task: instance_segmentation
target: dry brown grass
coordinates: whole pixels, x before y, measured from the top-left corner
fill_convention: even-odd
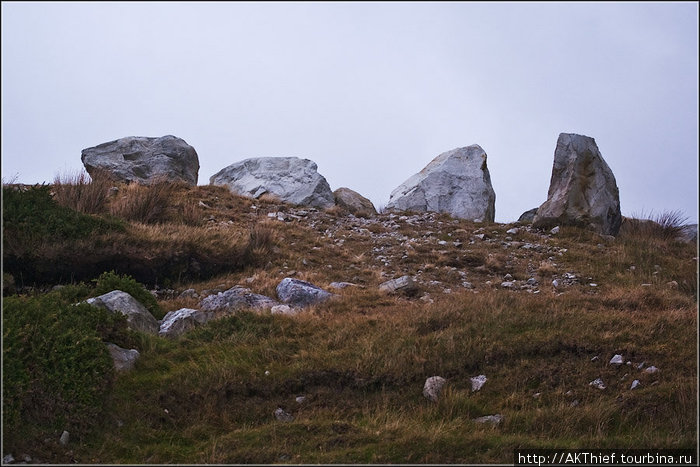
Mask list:
[[[105,213],[110,190],[115,185],[106,174],[98,174],[91,178],[84,170],[74,174],[57,175],[54,180],[52,190],[54,199],[58,204],[75,210],[82,213],[91,214],[101,214]]]

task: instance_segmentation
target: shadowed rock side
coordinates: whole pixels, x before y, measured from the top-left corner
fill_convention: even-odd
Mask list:
[[[254,198],[258,198],[263,195],[271,195],[285,202],[324,209],[335,205],[333,194],[325,178],[317,172],[317,165],[312,161],[295,157],[262,157],[247,159],[233,164],[214,174],[210,179],[210,185],[226,186],[235,194]]]
[[[547,199],[538,209],[532,224],[537,228],[547,228],[561,224],[577,225],[589,228],[604,235],[617,235],[622,221],[619,198],[619,193],[615,178],[610,168],[603,159],[593,138],[574,134],[561,133],[557,141],[550,185]]]
[[[448,213],[454,217],[470,220],[476,220],[493,223],[495,215],[495,196],[486,162],[487,156],[483,149],[476,144],[467,147],[455,149],[441,154],[434,159],[422,170],[408,179],[391,193],[387,209],[399,211],[427,211]]]
[[[149,184],[155,181],[182,181],[192,186],[197,184],[199,165],[198,156],[194,148],[181,139],[171,135],[160,137],[127,137],[82,150],[81,159],[88,173],[93,177],[98,174],[105,174],[118,181]]]
[[[333,193],[336,205],[355,215],[366,217],[377,214],[377,212],[372,202],[368,199],[351,189],[342,187],[334,191]]]

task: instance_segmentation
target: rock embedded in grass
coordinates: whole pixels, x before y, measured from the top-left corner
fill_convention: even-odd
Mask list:
[[[219,311],[234,312],[240,310],[261,310],[270,309],[274,306],[280,304],[275,299],[262,295],[253,293],[248,289],[241,286],[235,286],[225,291],[220,292],[215,295],[208,296],[201,301],[199,306],[202,311]]]
[[[188,331],[201,324],[203,324],[213,318],[213,312],[205,312],[194,309],[186,308],[181,309],[169,312],[165,315],[160,325],[159,335],[165,337],[176,337]]]
[[[589,385],[595,388],[602,390],[606,389],[606,387],[602,379],[601,378],[597,378],[589,383]]]
[[[133,349],[124,349],[112,343],[106,343],[108,350],[113,360],[115,369],[117,371],[128,371],[133,369],[136,361],[140,356],[139,350]]]
[[[478,376],[470,378],[472,391],[479,391],[483,386],[487,380],[487,377],[484,375],[478,375]]]
[[[317,286],[308,282],[297,279],[286,277],[277,286],[276,291],[279,299],[285,304],[301,307],[321,303],[331,298],[334,295],[324,290]]]
[[[408,295],[415,295],[418,291],[418,287],[415,280],[412,276],[407,275],[387,281],[379,285],[379,291],[386,293],[392,293]]]
[[[503,416],[500,414],[493,414],[495,415],[490,415],[479,417],[475,419],[472,420],[476,422],[477,423],[483,423],[481,424],[489,423],[494,425],[498,425],[503,420]]]
[[[438,376],[433,376],[426,379],[423,390],[423,396],[432,401],[437,402],[439,398],[440,393],[443,387],[446,382],[445,378]]]
[[[294,420],[294,416],[285,411],[281,408],[277,408],[274,413],[275,418],[279,421],[284,422],[290,422]]]
[[[115,290],[108,293],[92,298],[85,300],[88,304],[106,309],[112,312],[119,312],[125,315],[127,319],[128,326],[132,329],[152,334],[157,334],[159,330],[159,326],[158,322],[155,318],[144,306],[128,293],[119,290]]]

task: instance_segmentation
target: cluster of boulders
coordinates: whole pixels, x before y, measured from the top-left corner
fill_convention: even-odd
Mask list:
[[[128,293],[117,290],[86,300],[88,304],[106,309],[114,313],[120,313],[126,316],[127,324],[130,329],[169,338],[177,337],[190,330],[215,318],[229,315],[241,310],[269,311],[273,314],[284,314],[293,315],[306,307],[326,301],[335,295],[308,282],[288,277],[281,281],[276,289],[279,300],[251,292],[251,290],[238,285],[223,291],[206,295],[199,303],[197,309],[183,308],[168,312],[161,320],[157,320],[148,309]],[[140,355],[137,349],[124,349],[112,343],[106,343],[117,372],[131,369]]]
[[[531,221],[535,227],[550,228],[555,225],[575,224],[591,228],[602,234],[617,235],[622,220],[618,190],[614,175],[602,157],[593,138],[575,134],[561,133],[557,142],[548,197],[542,205],[523,214],[519,221]],[[447,213],[456,218],[493,223],[495,216],[495,195],[487,165],[487,154],[477,144],[445,152],[437,156],[425,167],[392,191],[386,209],[392,211],[435,212]],[[242,160],[226,167],[210,177],[210,185],[225,186],[235,194],[255,198],[266,197],[293,204],[324,209],[337,206],[356,215],[369,216],[377,213],[371,201],[349,188],[340,188],[333,192],[313,161],[296,157],[259,157]],[[89,174],[107,173],[115,180],[148,184],[156,180],[175,180],[196,186],[199,166],[197,152],[179,137],[165,136],[160,138],[128,137],[82,150],[82,160]]]

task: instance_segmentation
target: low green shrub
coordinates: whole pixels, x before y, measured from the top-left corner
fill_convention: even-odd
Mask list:
[[[125,317],[87,304],[69,304],[58,291],[46,295],[27,297],[16,296],[6,297],[3,301],[3,442],[6,452],[14,452],[42,441],[47,436],[53,437],[65,429],[78,438],[96,426],[99,420],[112,385],[114,373],[112,360],[105,345],[105,340],[123,345],[128,336]]]

